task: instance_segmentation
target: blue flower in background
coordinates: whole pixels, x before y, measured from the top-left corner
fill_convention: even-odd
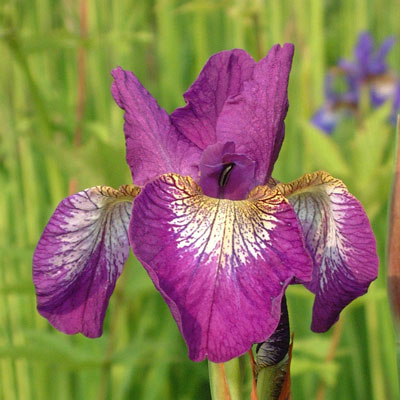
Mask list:
[[[355,61],[354,62],[343,59],[339,61],[339,66],[348,72],[356,74],[363,78],[367,79],[372,76],[382,75],[388,72],[388,66],[385,59],[388,53],[394,45],[395,39],[392,37],[387,38],[380,47],[380,48],[374,51],[374,42],[372,36],[367,32],[360,34],[357,44],[354,50]]]
[[[369,33],[365,32],[360,35],[354,50],[354,61],[342,59],[338,62],[338,66],[333,68],[329,71],[325,80],[325,104],[312,116],[312,123],[328,134],[332,133],[338,123],[343,117],[355,114],[358,110],[361,91],[366,88],[369,92],[371,106],[375,108],[380,106],[387,101],[392,101],[392,111],[389,119],[392,123],[396,122],[397,114],[400,108],[400,81],[387,64],[386,57],[396,40],[391,36],[383,42],[379,48],[374,49],[374,42],[372,37]],[[341,81],[341,90],[338,90],[337,80]]]
[[[359,97],[358,82],[351,74],[345,74],[340,68],[332,68],[330,72],[326,76],[324,85],[325,101],[324,105],[316,112],[312,118],[312,123],[330,135],[334,130],[338,122],[344,117],[353,114],[357,111]],[[337,87],[341,85],[341,89]]]

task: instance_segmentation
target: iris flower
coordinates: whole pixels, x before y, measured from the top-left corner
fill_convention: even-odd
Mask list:
[[[113,71],[112,93],[117,103],[125,112],[125,131],[127,161],[132,173],[133,185],[124,186],[117,190],[102,186],[90,188],[64,199],[58,206],[45,229],[34,253],[33,272],[39,312],[56,328],[68,334],[81,333],[89,337],[99,337],[108,303],[131,247],[166,302],[186,342],[191,360],[200,361],[206,357],[213,362],[224,362],[249,350],[253,343],[263,342],[273,334],[279,322],[282,298],[289,284],[302,283],[316,295],[311,326],[316,333],[326,331],[337,319],[344,306],[367,291],[370,282],[376,278],[378,263],[375,240],[367,217],[360,203],[347,190],[343,183],[324,172],[308,174],[289,184],[279,183],[270,177],[285,134],[284,120],[288,109],[287,88],[294,47],[290,44],[274,46],[265,58],[256,63],[244,50],[223,51],[211,57],[192,86],[184,95],[187,105],[168,115],[131,72],[118,68]]]
[[[338,122],[346,116],[352,115],[357,111],[359,98],[359,91],[357,79],[356,79],[351,75],[344,73],[342,69],[334,68],[326,75],[324,84],[325,104],[314,114],[311,121],[316,126],[328,134],[332,134]],[[335,85],[339,79],[344,87],[344,90],[338,91]]]
[[[392,109],[390,117],[390,122],[395,123],[400,106],[400,82],[398,78],[389,67],[386,61],[386,57],[393,46],[395,42],[394,37],[389,37],[383,42],[379,48],[375,49],[373,38],[368,32],[360,33],[359,38],[354,50],[354,61],[350,61],[345,59],[340,60],[337,67],[333,68],[328,74],[326,78],[325,93],[326,99],[325,103],[314,115],[312,119],[312,123],[327,133],[332,133],[337,124],[344,116],[353,114],[357,111],[360,98],[361,91],[364,87],[368,90],[371,106],[375,108],[380,106],[387,101],[392,101]],[[333,87],[338,75],[344,78],[347,83],[345,92],[340,93],[336,92]]]

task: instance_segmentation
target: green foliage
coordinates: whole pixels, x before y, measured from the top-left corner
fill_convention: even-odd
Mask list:
[[[320,336],[309,331],[313,297],[302,287],[289,288],[289,308],[292,329],[295,333],[292,384],[294,399],[313,399],[321,385],[326,385],[325,399],[383,400],[400,398],[396,376],[394,339],[386,296],[384,251],[395,131],[386,121],[388,106],[375,111],[364,109],[357,120],[344,122],[331,138],[312,127],[308,121],[323,99],[323,81],[326,68],[344,56],[350,57],[359,31],[369,29],[379,41],[388,35],[400,35],[400,3],[396,0],[301,0],[297,1],[203,0],[96,1],[8,0],[0,4],[0,182],[2,191],[0,201],[0,400],[91,399],[210,399],[207,364],[188,361],[185,345],[166,306],[137,261],[129,259],[108,309],[103,337],[95,340],[67,336],[55,331],[36,311],[31,272],[32,252],[47,221],[57,203],[68,194],[70,184],[77,181],[77,190],[101,184],[117,187],[131,180],[125,163],[122,113],[114,103],[110,93],[110,70],[118,65],[134,71],[167,111],[183,104],[182,93],[194,79],[209,56],[225,48],[242,47],[258,59],[276,42],[294,41],[296,48],[289,93],[290,103],[286,139],[273,176],[286,182],[312,170],[323,169],[342,179],[365,206],[377,236],[381,262],[380,275],[367,296],[356,301],[342,313],[342,326],[334,357],[328,358],[338,328]],[[81,50],[86,62],[84,94],[85,106],[82,121],[77,113],[79,72],[77,55]],[[87,35],[80,35],[80,3],[87,6]],[[397,44],[390,57],[391,65],[400,73],[400,52]],[[79,126],[82,130],[82,138],[78,146],[73,143]]]

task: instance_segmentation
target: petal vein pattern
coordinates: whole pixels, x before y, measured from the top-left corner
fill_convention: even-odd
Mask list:
[[[126,185],[117,190],[109,187],[99,186],[84,190],[63,200],[57,208],[46,227],[34,253],[33,264],[33,275],[37,298],[38,311],[54,326],[65,333],[72,334],[80,332],[89,337],[99,337],[102,332],[102,324],[109,299],[129,253],[128,229],[133,199],[139,192],[139,188],[133,185]]]
[[[304,285],[316,295],[313,312],[312,329],[317,332],[326,331],[338,319],[340,311],[353,300],[366,292],[372,280],[376,279],[379,262],[376,251],[376,242],[366,214],[358,200],[348,192],[345,185],[339,180],[324,172],[318,172],[306,175],[290,184],[279,184],[278,189],[289,199],[298,217],[303,231],[306,244],[314,260],[313,278],[311,282]]]
[[[116,102],[125,112],[124,117],[125,121],[124,128],[126,143],[126,158],[132,174],[133,182],[138,185],[143,185],[163,173],[172,172],[191,175],[195,177],[199,174],[197,166],[201,155],[201,150],[176,129],[172,123],[167,112],[160,107],[157,102],[143,86],[134,74],[117,67],[112,73],[114,80],[111,91]]]
[[[187,105],[174,111],[170,116],[175,126],[190,140],[202,149],[217,142],[216,129],[217,120],[227,99],[231,97],[239,94],[244,82],[251,79],[254,67],[256,63],[245,51],[238,49],[221,52],[211,57],[207,62],[196,81],[192,85],[184,95]]]
[[[206,357],[215,362],[223,362],[246,352],[253,343],[263,341],[273,333],[279,321],[281,300],[284,290],[294,277],[306,280],[311,278],[312,264],[303,242],[292,207],[278,191],[272,191],[267,187],[258,187],[252,191],[248,200],[238,201],[211,198],[203,195],[199,186],[189,177],[167,174],[147,185],[135,202],[130,229],[130,239],[135,254],[144,265],[157,288],[164,297],[188,345],[190,358],[198,362]]]
[[[216,134],[219,142],[223,143],[232,140],[236,146],[236,152],[246,155],[257,163],[255,177],[256,184],[263,185],[268,181],[279,153],[283,141],[285,130],[284,120],[288,109],[287,89],[294,48],[292,44],[286,44],[282,47],[276,45],[272,48],[266,57],[256,64],[253,71],[252,79],[245,81],[239,95],[227,99],[218,119],[216,127]]]

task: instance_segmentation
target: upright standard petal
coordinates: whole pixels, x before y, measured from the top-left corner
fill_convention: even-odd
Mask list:
[[[102,325],[109,300],[129,253],[128,229],[133,199],[141,190],[133,185],[126,185],[117,190],[103,186],[90,188],[64,199],[59,205],[48,223],[36,248],[33,259],[33,278],[36,290],[38,311],[56,328],[68,334],[74,334],[80,332],[89,337],[99,337],[102,332]]]
[[[284,136],[284,121],[288,108],[287,89],[294,48],[293,44],[285,44],[282,48],[278,45],[274,46],[265,58],[256,64],[253,73],[252,79],[243,83],[243,88],[238,96],[230,97],[225,104],[218,120],[217,127],[217,137],[219,142],[235,141],[236,152],[243,154],[256,162],[256,184],[264,184],[268,181],[282,144]]]
[[[386,60],[387,55],[397,40],[393,37],[388,37],[381,45],[374,55],[374,59],[370,69],[371,74],[382,74],[386,72],[388,68],[388,66]]]
[[[125,123],[124,127],[126,142],[126,154],[127,162],[130,167],[134,183],[141,186],[160,175],[169,172],[173,172],[196,177],[198,173],[197,167],[201,154],[201,150],[174,127],[167,112],[159,107],[156,101],[142,85],[132,72],[126,71],[119,67],[112,71],[114,81],[111,89],[114,99],[121,108],[125,110]]]
[[[199,186],[189,177],[167,174],[148,184],[136,200],[133,208],[130,238],[134,253],[146,268],[156,287],[164,297],[184,337],[189,349],[189,356],[192,360],[201,361],[207,356],[212,362],[224,362],[245,353],[253,343],[265,341],[275,330],[280,318],[281,301],[286,287],[295,277],[302,280],[311,280],[312,262],[306,250],[292,207],[280,193],[267,187],[257,187],[249,194],[249,199],[240,201],[211,198],[203,195]]]
[[[314,260],[313,278],[311,282],[304,285],[316,294],[313,311],[312,330],[319,332],[327,331],[332,324],[336,322],[342,309],[357,297],[367,292],[369,285],[377,276],[379,260],[376,251],[376,242],[369,221],[359,201],[347,191],[346,186],[339,180],[324,172],[317,172],[312,174],[306,174],[301,178],[289,184],[280,184],[276,187],[288,198],[296,213],[304,234],[306,245]]]
[[[374,42],[371,34],[367,32],[364,32],[359,35],[358,41],[354,49],[354,53],[356,61],[361,73],[368,74],[368,70],[374,50]]]
[[[238,95],[242,88],[243,82],[251,78],[255,64],[255,61],[244,50],[237,49],[229,51],[223,51],[212,56],[207,62],[196,81],[192,85],[184,95],[184,98],[187,103],[186,107],[179,108],[171,114],[171,118],[175,126],[189,139],[202,149],[217,142],[216,129],[217,121],[226,101],[229,97]]]
[[[385,59],[395,42],[395,37],[388,37],[381,45],[378,49],[374,50],[374,41],[370,33],[365,32],[360,35],[355,50],[356,63],[354,64],[356,74],[357,73],[361,75],[358,77],[366,79],[371,76],[380,75],[386,73],[389,68]]]

